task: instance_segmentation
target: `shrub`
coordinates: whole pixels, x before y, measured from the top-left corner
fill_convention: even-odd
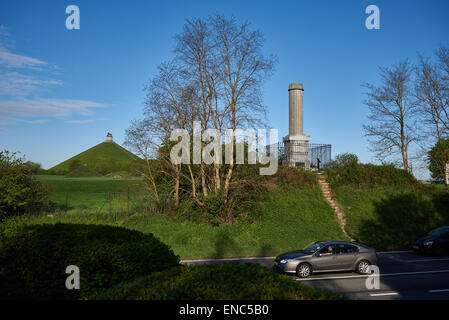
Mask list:
[[[119,227],[90,225],[58,224],[32,225],[28,226],[20,225],[0,229],[0,299],[65,299],[76,298],[93,288],[106,288],[123,281],[128,281],[135,278],[178,265],[179,259],[168,246],[161,242],[151,234],[145,234]],[[68,276],[65,271],[68,265],[77,265],[80,270],[80,290],[68,290],[65,286],[65,281]]]
[[[82,165],[80,160],[78,159],[76,159],[72,161],[71,162],[69,166],[69,172],[75,171],[77,169]]]
[[[7,151],[0,151],[0,220],[10,216],[15,216],[27,213],[38,212],[46,206],[49,192],[46,184],[36,179],[32,175],[32,171],[29,165],[25,164],[23,159],[17,158],[15,153],[10,153]]]
[[[444,181],[445,167],[446,162],[449,161],[449,139],[440,139],[435,145],[428,153],[427,159],[428,163],[428,168],[431,173],[431,175],[434,180],[439,182]]]
[[[135,300],[139,299],[154,300],[212,300],[235,299],[265,300],[282,299],[312,300],[341,299],[339,295],[321,291],[292,280],[285,276],[276,273],[266,268],[256,264],[228,263],[215,263],[215,264],[192,266],[184,266],[168,270],[145,277],[139,278],[131,282],[119,284],[108,290],[94,290],[88,298],[93,300],[98,299],[130,299]]]
[[[344,185],[373,185],[396,186],[401,186],[405,185],[410,186],[416,186],[418,183],[411,173],[397,168],[392,165],[357,164],[359,163],[353,162],[346,165],[335,167],[327,171],[327,177],[333,188]]]
[[[359,160],[357,155],[350,153],[344,153],[336,156],[335,159],[332,164],[333,164],[334,168],[336,166],[346,166],[352,164],[357,164]]]

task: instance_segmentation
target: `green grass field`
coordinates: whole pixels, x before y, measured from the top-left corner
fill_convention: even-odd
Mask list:
[[[108,211],[109,199],[109,193],[124,193],[120,195],[115,194],[112,199],[117,202],[111,203],[116,208],[119,204],[117,201],[124,201],[125,193],[129,190],[131,201],[133,201],[135,206],[141,204],[142,198],[141,194],[136,194],[142,190],[143,180],[139,178],[123,178],[117,179],[104,177],[86,178],[68,178],[63,176],[53,175],[37,175],[36,177],[41,180],[46,182],[51,191],[50,200],[58,209],[65,212],[82,213],[89,213],[104,212]]]
[[[63,205],[65,200],[65,195],[68,191],[73,204],[67,214],[62,210],[49,216],[45,214],[38,217],[18,219],[27,223],[51,223],[60,222],[116,225],[153,234],[172,247],[181,258],[197,258],[274,255],[286,251],[302,248],[314,241],[326,239],[346,239],[341,230],[331,207],[327,204],[319,187],[298,187],[288,192],[280,187],[271,191],[260,202],[256,209],[258,218],[253,222],[243,220],[233,225],[225,225],[217,227],[204,223],[180,222],[161,215],[146,215],[139,213],[111,218],[106,210],[96,213],[105,191],[123,191],[127,188],[138,188],[143,182],[137,179],[79,178],[66,178],[59,176],[40,176],[39,178],[45,180],[53,190],[51,200]],[[14,219],[5,223],[14,223]]]

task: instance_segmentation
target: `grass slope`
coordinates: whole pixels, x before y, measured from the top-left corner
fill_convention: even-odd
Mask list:
[[[334,239],[347,240],[341,231],[333,211],[326,201],[318,186],[298,186],[287,190],[283,187],[278,187],[270,191],[259,203],[253,214],[257,214],[258,218],[253,224],[248,220],[243,220],[233,225],[225,225],[217,227],[204,223],[180,222],[161,215],[148,215],[138,214],[111,219],[107,213],[95,213],[96,205],[104,201],[104,190],[122,190],[133,184],[135,189],[142,180],[95,178],[89,179],[45,178],[54,191],[52,200],[63,204],[65,200],[65,192],[69,192],[69,203],[75,197],[81,200],[66,214],[56,214],[51,217],[46,216],[34,217],[25,219],[27,223],[52,223],[59,222],[93,224],[116,225],[146,233],[152,233],[171,246],[175,253],[184,258],[199,258],[245,256],[262,256],[273,255],[286,251],[302,248],[314,241],[326,239]],[[85,212],[90,214],[79,214]]]
[[[381,250],[390,249],[410,249],[413,242],[438,226],[449,224],[449,196],[440,186],[430,185],[424,185],[419,182],[409,173],[389,165],[377,165],[352,163],[344,166],[337,166],[326,173],[330,181],[333,193],[339,203],[343,206],[347,219],[346,229],[350,235],[358,241]]]
[[[135,155],[119,145],[113,142],[103,142],[85,151],[80,153],[61,163],[49,169],[50,172],[68,172],[71,162],[75,160],[79,160],[82,165],[86,165],[92,168],[96,168],[97,165],[101,163],[109,163],[113,161],[118,165],[125,167],[131,162],[140,158]]]
[[[70,172],[65,176],[67,177],[98,177],[102,175],[99,173],[87,166],[82,165],[76,169]]]
[[[431,230],[440,226],[449,224],[449,197],[443,192],[432,186],[421,188],[417,190],[409,187],[373,186],[362,188],[343,186],[334,190],[337,199],[344,208],[347,218],[347,231],[359,241],[379,249],[410,249],[414,240],[425,235]]]

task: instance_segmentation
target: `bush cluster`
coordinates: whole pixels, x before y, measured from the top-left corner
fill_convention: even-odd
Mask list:
[[[145,277],[138,278],[131,282],[125,282],[106,290],[93,290],[88,299],[97,300],[114,299],[149,300],[213,300],[234,299],[267,300],[279,299],[284,300],[314,300],[343,299],[339,295],[317,290],[313,288],[292,280],[285,276],[278,274],[259,265],[250,263],[217,263],[208,265],[186,266],[174,268]]]
[[[361,164],[356,162],[352,162],[341,166],[335,166],[326,173],[329,181],[333,187],[336,187],[346,185],[372,185],[395,186],[416,186],[418,183],[412,174],[404,170],[399,169],[392,165]]]
[[[15,153],[10,153],[7,151],[0,151],[0,220],[12,216],[16,216],[28,213],[38,212],[46,206],[48,202],[49,191],[46,184],[36,179],[32,175],[33,171],[29,162],[25,163],[23,159],[17,158]]]
[[[62,224],[58,223],[39,225],[19,225],[0,228],[0,299],[66,299],[79,298],[93,288],[106,288],[123,281],[129,281],[137,277],[149,274],[179,265],[179,259],[168,246],[161,242],[151,234],[145,234],[119,227],[92,225]],[[64,284],[68,276],[65,272],[68,265],[77,265],[80,270],[80,290],[68,290]]]

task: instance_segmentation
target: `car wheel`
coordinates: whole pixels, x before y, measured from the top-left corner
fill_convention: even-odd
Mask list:
[[[309,277],[312,273],[312,269],[310,265],[307,263],[300,263],[296,269],[296,275],[301,278],[305,278]]]
[[[356,268],[357,273],[362,274],[369,274],[369,269],[370,265],[369,261],[365,260],[362,260],[358,262]]]

